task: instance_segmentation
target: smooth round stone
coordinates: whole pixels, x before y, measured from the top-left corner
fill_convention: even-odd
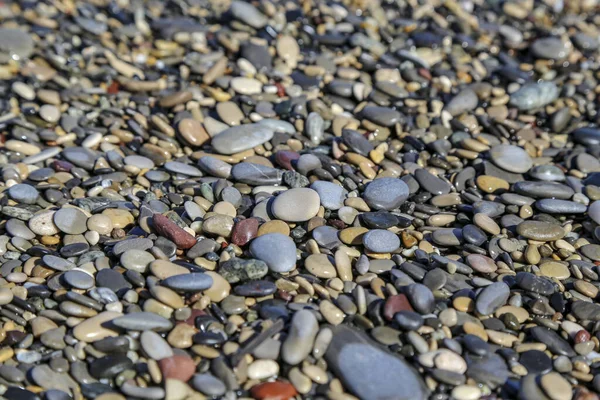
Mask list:
[[[168,172],[176,173],[193,177],[200,177],[203,175],[201,171],[195,167],[181,162],[175,161],[170,161],[165,163],[164,167]]]
[[[405,202],[409,195],[409,188],[405,182],[396,178],[380,178],[374,180],[367,185],[363,193],[363,198],[371,208],[378,210],[390,210],[398,208]]]
[[[565,234],[564,230],[561,226],[551,223],[543,221],[525,221],[517,225],[517,233],[526,238],[541,241],[554,241],[562,238]]]
[[[232,89],[236,92],[240,94],[249,95],[257,94],[261,93],[262,89],[262,83],[256,79],[244,77],[236,77],[231,80],[230,85]]]
[[[507,171],[517,173],[526,173],[533,165],[533,161],[526,151],[520,147],[512,145],[496,145],[490,151],[490,156],[493,163],[499,167]]]
[[[518,272],[516,276],[516,281],[518,286],[522,289],[548,296],[554,293],[555,289],[551,281],[545,278],[537,276],[527,272]]]
[[[339,231],[333,227],[329,226],[319,226],[312,231],[312,235],[316,242],[321,246],[328,249],[334,249],[338,247],[342,244],[339,237]]]
[[[573,393],[573,388],[569,382],[560,374],[556,372],[549,372],[541,376],[539,382],[542,389],[552,400],[568,400],[572,399]]]
[[[230,177],[231,173],[232,166],[224,161],[218,159],[214,157],[208,156],[202,156],[198,161],[198,165],[201,170],[210,175],[221,178],[227,179]]]
[[[414,283],[407,286],[405,290],[405,293],[415,311],[416,311],[422,314],[427,314],[434,310],[435,304],[435,299],[430,289],[426,286],[422,284],[418,283]]]
[[[269,233],[256,238],[251,242],[250,251],[254,257],[265,262],[271,271],[282,273],[288,272],[295,268],[296,262],[296,246],[291,238],[279,233]],[[272,250],[277,248],[277,252]]]
[[[544,38],[541,38],[534,41],[529,48],[531,53],[537,58],[553,60],[558,60],[564,58],[570,54],[570,47],[567,47],[560,38],[554,37],[548,37]]]
[[[416,312],[403,310],[395,313],[394,318],[395,321],[402,330],[409,331],[414,331],[420,328],[424,324],[423,317]]]
[[[64,281],[72,287],[79,289],[88,289],[94,286],[94,278],[89,274],[85,272],[77,270],[72,270],[66,272],[63,276]]]
[[[129,155],[124,158],[123,161],[126,165],[129,165],[134,166],[141,169],[150,169],[154,168],[155,164],[152,160],[146,157],[137,155]]]
[[[379,253],[388,253],[392,252],[396,250],[400,247],[400,241],[399,237],[395,234],[389,231],[380,229],[376,229],[368,232],[363,235],[362,242],[366,249],[372,252]]]
[[[600,201],[594,201],[588,208],[588,214],[589,218],[593,220],[596,224],[600,224]]]
[[[543,181],[560,182],[565,180],[565,176],[563,171],[559,168],[553,165],[541,165],[531,168],[528,173],[532,177]]]
[[[588,146],[600,144],[600,129],[596,127],[584,127],[574,130],[571,134],[573,140],[580,143],[584,145],[588,145]]]
[[[337,210],[343,207],[345,199],[347,195],[347,191],[341,186],[334,183],[329,182],[325,181],[316,181],[311,184],[310,188],[318,193],[320,199],[321,205],[327,209],[333,210]]]
[[[369,154],[374,148],[373,144],[370,143],[368,139],[363,136],[360,132],[354,130],[348,129],[343,129],[342,134],[342,139],[345,144],[356,153],[366,156],[370,155]]]
[[[535,207],[542,212],[553,214],[578,214],[585,213],[587,209],[586,205],[572,201],[563,200],[557,199],[542,199],[535,202]]]
[[[527,370],[528,374],[539,374],[537,373],[546,374],[552,370],[552,361],[548,355],[542,351],[536,350],[529,350],[520,354],[519,363],[523,365]]]
[[[477,106],[479,101],[476,93],[471,89],[467,88],[462,90],[455,96],[445,105],[444,109],[448,112],[453,116],[457,116],[466,112],[474,110]]]
[[[313,346],[319,327],[318,322],[312,311],[306,310],[300,310],[294,314],[288,335],[285,340],[281,348],[282,359],[288,364],[292,365],[296,365],[306,359],[312,350]]]
[[[379,125],[387,127],[392,126],[401,120],[403,117],[401,113],[391,108],[386,107],[374,106],[366,106],[361,112],[362,117]]]
[[[491,314],[506,303],[510,294],[510,288],[503,282],[495,282],[482,290],[477,297],[475,305],[477,312],[483,315],[489,315]]]
[[[308,188],[294,188],[283,192],[276,196],[272,204],[271,209],[273,215],[277,218],[287,222],[302,222],[310,219],[317,215],[320,205],[320,200],[319,195],[315,190]]]
[[[93,170],[95,162],[97,158],[97,154],[88,149],[81,147],[66,147],[61,153],[64,158],[71,163],[78,167],[82,168],[86,170]]]
[[[415,171],[414,175],[421,188],[434,195],[440,195],[449,193],[451,188],[449,184],[443,180],[435,176],[425,169],[420,168]]]
[[[588,244],[579,248],[579,251],[586,257],[594,261],[600,261],[600,245],[594,244]]]
[[[168,277],[161,281],[161,285],[177,291],[188,292],[194,292],[208,289],[213,285],[213,280],[211,276],[203,273],[191,273],[189,274],[176,275]]]
[[[25,31],[21,29],[5,28],[0,28],[0,63],[6,63],[12,60],[19,61],[27,58],[34,52],[34,43],[32,37]]]
[[[197,374],[193,376],[192,381],[192,385],[195,389],[204,394],[208,396],[223,396],[226,392],[227,388],[223,382],[214,376],[208,373],[202,374]]]
[[[232,169],[231,173],[232,177],[235,181],[255,186],[268,185],[277,185],[281,184],[283,173],[283,171],[278,169],[260,164],[257,164],[249,162],[243,162],[235,165]]]
[[[12,186],[8,190],[9,195],[12,199],[19,203],[26,204],[35,204],[39,195],[38,191],[33,186],[26,184],[17,184]]]
[[[513,189],[519,194],[536,198],[553,198],[567,200],[571,198],[574,193],[573,189],[566,185],[560,183],[552,182],[519,181],[513,185]]]
[[[536,326],[531,329],[530,332],[534,339],[540,342],[545,344],[552,353],[559,355],[564,355],[569,357],[573,357],[576,355],[575,351],[571,348],[570,344],[566,341],[556,332],[541,326]]]
[[[210,137],[200,122],[192,118],[185,118],[178,122],[177,127],[178,131],[187,144],[198,147],[201,146],[208,141]]]
[[[59,109],[56,106],[47,104],[40,107],[39,112],[40,117],[47,122],[54,123],[55,123],[60,119],[61,113]]]
[[[53,217],[54,223],[58,229],[63,232],[69,234],[79,234],[84,233],[87,229],[87,221],[88,217],[80,210],[75,208],[62,208],[56,212]]]
[[[106,268],[99,271],[96,275],[96,285],[99,287],[103,287],[111,289],[114,293],[119,293],[120,291],[129,289],[133,286],[124,278],[123,274],[111,269]]]
[[[163,171],[155,170],[149,170],[144,176],[144,177],[153,182],[164,182],[168,180],[169,180],[170,176],[167,172]]]
[[[158,332],[167,331],[171,329],[173,325],[169,320],[157,314],[150,312],[134,312],[119,317],[112,320],[112,323],[116,326],[123,329],[139,331],[150,330],[156,331]]]
[[[336,270],[332,262],[333,258],[325,254],[312,254],[306,258],[305,263],[305,268],[312,274],[320,278],[331,278],[336,276]]]
[[[263,280],[257,280],[238,285],[234,289],[235,294],[240,296],[251,297],[261,297],[269,295],[274,293],[277,289],[276,285],[272,282]]]
[[[469,224],[463,227],[462,231],[462,235],[465,241],[474,245],[479,246],[487,240],[487,236],[484,231],[475,225]]]
[[[302,154],[296,163],[296,170],[300,173],[304,175],[308,175],[308,173],[314,170],[322,167],[322,164],[319,158],[312,154]]]
[[[75,267],[75,264],[69,260],[58,257],[53,255],[47,254],[42,257],[42,260],[47,267],[60,271],[66,271],[71,269]]]
[[[13,92],[17,94],[24,99],[27,100],[31,101],[35,99],[36,93],[35,95],[35,90],[29,85],[23,82],[22,82],[17,81],[12,84],[11,88]]]
[[[333,329],[333,338],[327,350],[325,357],[328,365],[342,382],[349,392],[361,399],[381,400],[386,399],[409,400],[427,398],[425,385],[421,377],[403,359],[383,350],[361,331],[346,325],[339,325]]]
[[[157,333],[153,331],[147,330],[141,333],[140,340],[140,344],[145,353],[152,359],[157,360],[173,356],[173,351],[171,347],[165,339]]]
[[[229,128],[216,135],[212,140],[211,144],[216,152],[227,155],[237,153],[248,150],[265,143],[272,139],[274,134],[274,130],[264,124],[246,124]]]
[[[267,17],[258,10],[254,5],[241,1],[231,1],[231,6],[230,10],[233,16],[237,19],[256,29],[259,29],[265,26],[268,22]]]
[[[399,218],[395,215],[387,212],[368,212],[360,214],[360,220],[367,228],[386,229],[395,226],[401,223]]]
[[[120,262],[123,267],[129,270],[135,271],[143,273],[147,270],[148,266],[155,258],[152,254],[146,251],[135,249],[131,249],[124,252],[120,257]]]
[[[553,277],[559,279],[565,279],[569,277],[570,273],[568,267],[558,262],[548,261],[540,265],[540,275],[552,278]]]
[[[440,246],[460,246],[463,242],[463,237],[461,229],[453,228],[444,228],[433,231],[432,236],[434,243]]]
[[[14,237],[18,237],[27,240],[33,240],[36,236],[27,226],[23,221],[14,218],[7,220],[5,227],[7,232]]]
[[[112,232],[113,228],[113,223],[110,217],[102,214],[93,214],[87,221],[87,227],[90,231],[94,231],[101,235],[108,235]],[[119,252],[114,254],[120,254]]]
[[[466,257],[466,261],[469,266],[471,266],[474,270],[479,272],[483,274],[490,274],[496,271],[497,267],[493,259],[483,255],[479,254],[471,254]]]
[[[554,101],[559,96],[559,90],[555,83],[551,82],[539,82],[525,85],[515,92],[510,95],[510,104],[524,111],[527,111],[542,107]]]

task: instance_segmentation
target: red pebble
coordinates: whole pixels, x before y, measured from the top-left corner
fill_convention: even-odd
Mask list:
[[[154,228],[158,234],[165,237],[175,243],[178,248],[183,249],[188,249],[192,247],[196,244],[196,239],[169,219],[161,214],[153,214],[153,220]]]
[[[163,380],[170,379],[175,379],[186,382],[193,376],[196,370],[196,366],[193,360],[189,356],[183,355],[175,355],[159,360],[158,364],[163,376]]]
[[[284,168],[288,170],[294,170],[293,165],[292,167],[292,162],[299,159],[300,155],[297,152],[282,150],[276,152],[275,156],[275,160],[277,164]]]
[[[259,225],[259,221],[255,218],[247,218],[249,219],[242,220],[236,223],[232,229],[231,240],[232,243],[238,246],[243,246],[249,242],[256,237]]]
[[[113,81],[109,87],[107,89],[107,94],[115,94],[119,93],[119,86],[118,82],[114,81]]]
[[[276,381],[272,382],[267,382],[256,385],[251,388],[250,392],[253,398],[261,400],[288,400],[294,398],[297,394],[297,392],[293,385],[289,383],[280,381]]]
[[[585,330],[582,330],[578,331],[574,338],[575,344],[579,344],[580,343],[589,341],[591,337],[591,334]]]
[[[398,294],[389,297],[386,301],[383,308],[383,314],[385,318],[389,321],[393,320],[395,314],[400,311],[414,311],[406,295],[402,294]]]
[[[285,90],[284,86],[280,83],[275,83],[275,85],[277,88],[277,93],[278,97],[284,97],[285,95]]]

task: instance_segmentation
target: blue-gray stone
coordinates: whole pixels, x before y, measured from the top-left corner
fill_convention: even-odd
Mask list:
[[[576,202],[572,201],[556,199],[543,199],[536,201],[535,208],[545,213],[558,214],[578,214],[585,213],[587,209],[586,205]]]
[[[409,187],[405,182],[397,178],[380,178],[374,180],[367,185],[363,193],[363,198],[371,208],[378,210],[390,210],[398,208],[405,202],[409,195]]]
[[[495,282],[482,290],[477,297],[475,307],[477,312],[483,315],[490,315],[497,309],[505,304],[510,294],[510,289],[506,283],[502,282]]]
[[[177,291],[186,292],[194,292],[208,289],[213,285],[213,280],[210,275],[202,273],[191,273],[189,274],[182,274],[169,277],[161,281],[161,285]]]
[[[258,164],[247,162],[242,162],[234,166],[231,171],[231,174],[234,179],[239,182],[257,186],[262,185],[278,185],[282,183],[283,171],[278,169]]]
[[[396,250],[400,247],[400,241],[399,237],[395,234],[387,230],[379,229],[375,229],[369,231],[363,235],[363,244],[367,250],[377,253],[388,253],[392,252]]]
[[[347,195],[347,191],[341,186],[331,182],[323,181],[316,181],[311,184],[310,188],[316,191],[319,195],[322,206],[328,209],[333,210],[337,210],[344,205],[344,201]]]
[[[325,355],[325,359],[335,375],[351,393],[361,399],[378,400],[423,400],[427,398],[428,392],[422,379],[403,358],[389,352],[370,340],[363,332],[346,325],[339,325],[333,329],[333,337]]]
[[[224,130],[218,134],[213,138],[211,143],[215,151],[221,154],[229,155],[251,149],[271,140],[274,134],[274,130],[269,125],[264,124],[248,124],[235,126]],[[243,2],[234,2],[238,4]]]
[[[26,184],[18,184],[11,186],[8,190],[9,195],[12,199],[19,203],[30,204],[35,204],[36,201],[39,195],[38,191],[33,186]]]
[[[554,101],[559,96],[559,88],[552,82],[540,82],[536,83],[526,84],[510,96],[510,104],[524,111],[526,111],[542,107]]]
[[[269,233],[258,237],[251,242],[250,249],[251,254],[256,258],[265,262],[268,266],[270,270],[275,272],[284,273],[291,271],[296,266],[296,245],[290,237],[279,233]]]

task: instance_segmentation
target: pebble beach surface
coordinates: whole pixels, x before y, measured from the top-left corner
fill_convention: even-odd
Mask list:
[[[202,400],[206,399],[313,400],[600,400],[600,102],[600,5],[597,0],[255,0],[90,0],[0,1],[0,400]]]

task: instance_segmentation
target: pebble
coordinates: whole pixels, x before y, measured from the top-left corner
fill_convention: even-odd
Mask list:
[[[216,152],[227,155],[242,152],[251,149],[264,143],[272,139],[274,134],[274,130],[263,124],[247,124],[232,127],[225,130],[214,136],[211,143]]]
[[[100,400],[236,398],[273,399],[309,398],[356,399],[596,399],[600,386],[597,345],[600,244],[600,166],[596,92],[599,44],[594,2],[425,2],[396,7],[384,2],[250,2],[234,0],[226,4],[185,3],[176,8],[142,2],[55,2],[30,6],[0,5],[1,172],[0,291],[0,374],[2,398],[63,400],[96,398]]]
[[[403,359],[381,350],[360,332],[342,324],[334,329],[333,338],[325,355],[327,362],[351,393],[361,398],[378,399],[391,398],[404,399],[425,398],[426,390],[423,381],[406,363]],[[402,379],[394,378],[402,375]]]
[[[296,247],[294,243],[289,237],[279,233],[269,233],[258,237],[251,242],[250,247],[250,251],[254,257],[265,262],[271,271],[282,273],[288,272],[295,268],[296,262]],[[273,252],[272,249],[277,249],[277,252]]]
[[[369,231],[364,235],[362,240],[363,244],[367,250],[377,253],[389,253],[394,251],[400,247],[400,240],[398,236],[389,231],[380,229],[375,229]]]
[[[540,82],[538,83],[525,85],[510,96],[510,104],[521,110],[528,111],[542,107],[554,101],[558,97],[559,91],[556,85],[551,82]]]
[[[365,188],[364,197],[366,202],[373,208],[379,210],[390,210],[398,208],[408,197],[409,193],[409,188],[402,180],[393,178],[381,178],[373,181]]]
[[[278,195],[274,200],[271,207],[273,215],[277,218],[287,222],[301,222],[306,221],[316,216],[319,210],[320,202],[319,194],[315,190],[307,188],[295,188],[286,191]]]
[[[347,193],[345,189],[342,187],[333,183],[324,181],[317,181],[310,185],[312,186],[309,188],[316,191],[319,197],[321,205],[327,209],[334,210],[338,210],[344,205],[344,201]]]
[[[492,161],[499,167],[507,171],[517,173],[526,173],[533,165],[533,161],[526,151],[519,147],[511,145],[499,145],[490,149],[490,156]]]

